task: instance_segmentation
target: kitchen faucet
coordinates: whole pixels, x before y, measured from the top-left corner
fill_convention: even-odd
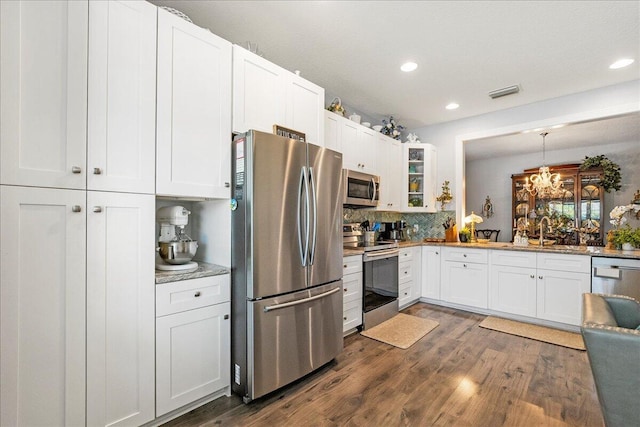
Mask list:
[[[544,216],[540,219],[539,232],[539,246],[543,246],[544,244],[543,227],[543,223],[546,218],[547,222],[547,226],[551,226],[551,221],[549,217],[548,216]]]

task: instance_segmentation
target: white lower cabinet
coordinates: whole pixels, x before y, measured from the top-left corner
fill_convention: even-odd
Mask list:
[[[75,425],[85,425],[85,254],[86,234],[85,191],[8,186],[1,185],[0,190],[0,375],[0,426]]]
[[[581,323],[582,294],[590,291],[590,256],[512,251],[491,251],[490,288],[489,309],[506,313],[520,315],[577,326]]]
[[[154,319],[155,273],[154,269],[155,239],[155,197],[151,195],[98,192],[89,191],[87,197],[87,425],[93,426],[120,425],[140,425],[154,419],[155,384]]]
[[[421,266],[422,286],[421,295],[422,297],[437,300],[441,299],[440,285],[441,279],[441,246],[424,246],[421,248],[422,268]]]
[[[421,289],[420,271],[421,269],[421,249],[419,246],[400,248],[398,269],[399,279],[399,295],[398,300],[399,308],[402,309],[414,302],[420,297]]]
[[[222,275],[156,285],[156,306],[157,310],[156,329],[156,415],[158,417],[214,393],[229,394],[230,378],[230,276]]]
[[[452,248],[446,247],[442,249],[443,254],[441,268],[441,296],[443,301],[484,309],[488,308],[488,280],[487,251],[480,249]]]
[[[362,305],[363,301],[362,255],[356,255],[354,256],[348,256],[343,258],[343,333],[353,330],[362,324],[363,309]]]
[[[558,254],[537,253],[537,317],[543,319],[579,326],[582,321],[582,294],[591,291],[590,256]]]
[[[537,287],[536,276],[536,254],[532,252],[506,251],[490,251],[490,257],[491,263],[490,278],[489,309],[521,315],[536,317],[536,291]]]

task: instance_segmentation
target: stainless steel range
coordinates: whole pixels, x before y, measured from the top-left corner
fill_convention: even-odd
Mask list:
[[[370,328],[389,319],[398,313],[398,259],[399,251],[397,242],[389,241],[380,241],[368,242],[364,241],[364,233],[358,224],[344,224],[343,229],[343,242],[344,248],[353,249],[364,248],[363,263],[363,329]]]

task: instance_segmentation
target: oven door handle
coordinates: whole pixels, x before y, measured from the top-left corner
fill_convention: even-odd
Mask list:
[[[288,307],[299,305],[305,303],[326,297],[335,293],[339,291],[342,288],[338,287],[329,291],[310,297],[289,302],[285,303],[268,306],[264,307],[264,312],[267,312]]]
[[[399,255],[399,249],[390,249],[388,250],[380,250],[369,252],[364,254],[363,258],[363,262],[374,261],[380,259],[387,258]]]

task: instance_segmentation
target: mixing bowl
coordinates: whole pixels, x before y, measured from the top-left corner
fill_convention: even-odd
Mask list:
[[[158,251],[163,261],[169,264],[184,264],[190,262],[195,255],[198,247],[198,244],[196,240],[186,240],[182,241],[159,242],[159,247]]]

